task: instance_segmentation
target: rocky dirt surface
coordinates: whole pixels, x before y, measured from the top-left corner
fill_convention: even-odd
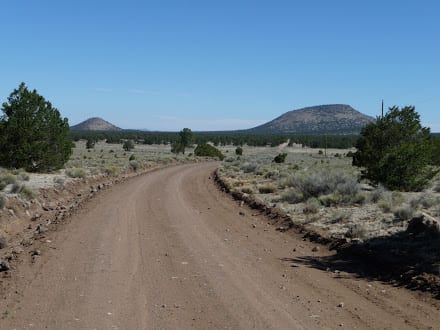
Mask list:
[[[215,162],[174,166],[135,177],[101,191],[82,205],[80,209],[65,218],[62,224],[39,231],[32,227],[33,239],[20,245],[10,269],[1,273],[0,329],[293,329],[438,329],[440,322],[440,302],[426,293],[413,291],[380,282],[359,271],[362,266],[339,259],[338,254],[312,242],[291,230],[284,230],[285,222],[278,217],[269,218],[263,211],[248,208],[218,189],[214,181]]]

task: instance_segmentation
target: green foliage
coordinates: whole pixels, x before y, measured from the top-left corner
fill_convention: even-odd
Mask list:
[[[184,128],[183,130],[179,132],[180,142],[182,149],[182,151],[183,155],[185,152],[185,148],[188,147],[193,144],[194,140],[194,136],[190,128]]]
[[[215,157],[221,160],[223,160],[225,156],[222,154],[220,150],[209,144],[199,144],[194,151],[195,156]]]
[[[130,151],[135,148],[134,143],[132,140],[127,140],[125,141],[124,141],[123,145],[123,149],[126,151]]]
[[[264,184],[266,185],[259,186],[258,189],[260,194],[266,194],[273,193],[275,192],[275,188],[274,185],[270,184]]]
[[[290,176],[286,181],[286,186],[293,188],[293,191],[297,192],[295,198],[289,198],[292,200],[296,200],[296,202],[301,202],[313,197],[319,199],[323,205],[328,206],[336,204],[353,202],[353,198],[359,193],[360,188],[355,176],[341,172],[324,169],[317,171],[297,172]]]
[[[136,159],[136,158],[134,154],[133,154],[129,157],[129,161],[132,161]]]
[[[139,169],[140,165],[136,160],[133,160],[129,162],[130,169],[136,172]]]
[[[278,163],[284,163],[287,156],[287,153],[280,153],[282,154],[278,154],[273,160],[273,162]]]
[[[175,141],[177,142],[172,143],[171,148],[171,152],[176,154],[176,155],[180,153],[184,153],[184,149],[185,149],[183,145],[179,142]]]
[[[235,151],[236,155],[240,155],[239,156],[243,154],[243,148],[239,146],[235,149]]]
[[[222,132],[197,132],[193,133],[193,143],[198,144],[206,143],[210,142],[217,146],[226,145],[242,146],[246,144],[249,146],[277,146],[289,140],[289,146],[296,144],[303,146],[301,147],[344,149],[354,147],[359,135],[328,135],[325,137],[321,135],[300,135],[249,133],[245,131],[224,131]],[[104,140],[108,143],[117,144],[122,140],[128,139],[136,141],[143,141],[144,144],[171,144],[180,141],[180,132],[159,132],[128,130],[114,131],[75,131],[70,131],[70,136],[74,141],[91,138],[97,141]]]
[[[93,149],[95,145],[95,140],[91,139],[93,138],[88,138],[86,142],[86,149]]]
[[[51,103],[38,94],[36,90],[30,91],[22,82],[19,87],[12,92],[8,98],[8,102],[3,103],[2,107],[3,115],[0,120],[0,165],[10,168],[24,168],[28,171],[35,172],[42,172],[55,170],[61,168],[68,160],[72,152],[72,143],[69,137],[69,127],[67,118],[62,119],[59,112],[56,108],[52,107]]]
[[[421,127],[420,118],[413,106],[408,106],[401,109],[394,107],[390,108],[386,115],[369,124],[361,131],[361,135],[356,145],[357,150],[353,158],[353,165],[365,168],[362,175],[375,183],[381,183],[390,189],[409,191],[420,191],[437,172],[428,166],[432,160],[433,148],[429,128]]]

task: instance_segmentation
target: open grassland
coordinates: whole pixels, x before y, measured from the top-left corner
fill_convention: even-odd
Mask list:
[[[344,238],[350,240],[362,240],[394,234],[405,230],[413,216],[421,212],[435,216],[440,215],[440,202],[439,185],[437,179],[423,192],[415,193],[389,191],[381,186],[374,186],[360,180],[360,170],[351,165],[352,159],[346,155],[352,150],[329,149],[331,150],[305,148],[282,145],[278,147],[244,147],[242,156],[235,155],[235,148],[222,148],[227,156],[217,174],[230,190],[248,195],[270,207],[274,207],[287,213],[292,219],[294,223],[328,238]],[[285,163],[275,163],[273,158],[281,153],[287,153]]]
[[[192,149],[189,149],[185,155],[176,155],[171,153],[170,146],[166,145],[146,145],[142,144],[136,145],[134,149],[127,151],[123,149],[122,144],[108,144],[103,141],[97,142],[93,148],[87,150],[85,141],[81,140],[76,142],[70,159],[61,170],[51,173],[40,174],[36,173],[28,173],[21,169],[12,170],[0,169],[0,194],[2,199],[16,195],[29,199],[37,192],[39,188],[45,188],[56,185],[59,185],[76,180],[84,180],[101,176],[105,176],[116,177],[122,174],[144,170],[155,166],[188,161],[196,161],[192,154]]]

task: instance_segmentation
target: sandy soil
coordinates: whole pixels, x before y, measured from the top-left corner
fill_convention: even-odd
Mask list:
[[[37,242],[22,253],[23,257],[13,273],[0,279],[8,284],[0,304],[1,313],[0,328],[7,329],[333,329],[438,329],[440,322],[440,303],[427,295],[365,279],[337,269],[321,269],[303,261],[329,257],[334,253],[304,240],[298,233],[277,231],[273,223],[256,211],[241,207],[226,194],[219,191],[212,179],[216,163],[205,163],[171,167],[130,179],[101,192],[57,230],[44,233]]]

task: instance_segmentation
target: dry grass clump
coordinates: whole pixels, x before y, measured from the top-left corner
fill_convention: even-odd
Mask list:
[[[65,172],[68,177],[75,178],[82,178],[82,179],[86,178],[87,174],[85,170],[82,168],[69,168],[68,170],[67,168]]]
[[[330,222],[334,224],[334,223],[338,223],[346,221],[350,219],[352,215],[352,212],[345,210],[343,210],[337,209],[333,211],[330,216]]]
[[[413,198],[410,202],[411,207],[416,209],[420,209],[423,208],[428,209],[435,205],[436,204],[438,204],[438,199],[435,198],[435,197],[428,193],[424,193],[419,196],[415,198]]]
[[[348,238],[352,238],[365,239],[367,236],[367,231],[366,226],[362,223],[353,223],[348,226],[348,229],[345,235]]]
[[[396,208],[393,213],[396,219],[403,221],[412,219],[414,217],[416,210],[412,207],[410,205],[406,205],[406,204]]]

